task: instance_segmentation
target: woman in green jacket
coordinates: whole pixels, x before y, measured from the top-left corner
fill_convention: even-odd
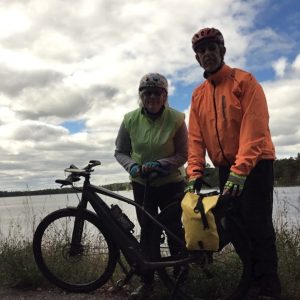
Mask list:
[[[184,183],[185,174],[183,166],[187,159],[187,128],[184,119],[184,114],[173,109],[167,105],[168,93],[168,83],[165,77],[157,73],[150,73],[143,76],[139,85],[139,91],[140,107],[126,114],[120,127],[116,141],[115,157],[130,175],[133,189],[134,199],[138,204],[146,206],[144,208],[153,215],[157,214],[159,208],[161,210],[176,199],[176,194],[180,194],[184,191],[185,181]],[[153,229],[153,225],[148,220],[142,220],[142,213],[137,209],[136,211],[138,220],[141,227],[141,245],[145,256],[149,258],[150,254],[149,252],[151,241],[149,238]],[[131,298],[145,298],[153,288],[153,284],[154,276],[153,272],[147,272],[142,278],[142,284],[132,293]],[[150,185],[147,191],[146,203],[144,203],[144,194],[146,182],[145,176],[159,167],[168,171],[167,175],[160,176],[150,182]],[[170,229],[180,235],[181,234],[181,216],[174,216],[174,221]],[[177,252],[176,246],[169,243],[170,252]]]

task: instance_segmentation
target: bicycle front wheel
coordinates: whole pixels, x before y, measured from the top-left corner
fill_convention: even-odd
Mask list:
[[[75,208],[66,208],[54,212],[45,217],[36,229],[33,240],[33,249],[35,260],[40,270],[43,274],[50,282],[63,289],[70,292],[88,292],[96,289],[106,283],[113,273],[119,256],[119,249],[107,235],[96,215],[91,212],[85,211],[81,211]],[[75,221],[80,223],[79,241],[74,246],[74,236],[73,234]],[[73,235],[73,244],[71,243]]]
[[[169,290],[175,293],[178,299],[205,299],[214,300],[228,299],[232,300],[237,299],[242,299],[249,282],[249,272],[231,244],[229,244],[219,252],[198,251],[193,253],[183,249],[176,254],[171,254],[168,249],[167,240],[170,245],[170,239],[161,228],[157,227],[153,237],[153,246],[152,251],[155,261],[177,261],[184,258],[193,257],[190,263],[178,267],[171,266],[158,269],[158,273],[162,281]],[[167,227],[172,221],[172,217],[178,213],[178,210],[181,210],[180,204],[174,204],[165,209],[159,217],[159,221]],[[176,280],[178,281],[175,291]]]

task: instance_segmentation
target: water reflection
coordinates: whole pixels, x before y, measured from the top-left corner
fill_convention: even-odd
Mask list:
[[[48,195],[25,197],[14,197],[0,198],[0,238],[4,238],[7,237],[17,239],[31,239],[35,229],[40,220],[52,211],[69,206],[76,206],[78,203],[78,199],[76,194],[63,194],[59,195]],[[300,209],[300,186],[296,187],[275,188],[274,193],[274,224],[278,226],[286,221],[291,227],[294,223],[299,225]],[[134,207],[125,203],[111,199],[103,195],[103,199],[107,202],[109,206],[112,204],[118,204],[121,208],[135,224],[135,233],[139,234],[139,227],[136,219]],[[120,194],[131,199],[133,198],[132,191],[121,191]]]

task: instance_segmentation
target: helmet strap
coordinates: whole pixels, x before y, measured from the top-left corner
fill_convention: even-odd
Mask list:
[[[144,114],[152,119],[156,119],[157,118],[161,115],[162,115],[163,112],[165,108],[165,105],[163,105],[160,110],[156,113],[152,113],[148,111],[144,106],[142,109],[142,110]]]

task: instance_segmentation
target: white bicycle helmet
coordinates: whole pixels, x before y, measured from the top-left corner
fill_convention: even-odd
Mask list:
[[[139,86],[139,91],[141,91],[146,88],[149,87],[155,87],[164,89],[167,94],[168,92],[168,82],[166,78],[162,75],[158,73],[148,73],[141,78]]]

